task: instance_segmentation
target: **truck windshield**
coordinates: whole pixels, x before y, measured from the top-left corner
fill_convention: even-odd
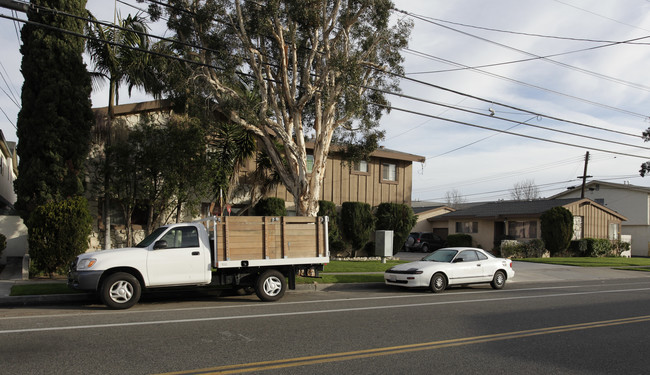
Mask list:
[[[141,248],[145,248],[147,247],[157,239],[162,233],[168,229],[167,227],[160,227],[155,230],[149,235],[143,239],[140,243],[138,243],[135,247]]]

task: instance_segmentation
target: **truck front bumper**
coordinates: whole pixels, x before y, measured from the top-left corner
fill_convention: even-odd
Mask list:
[[[70,271],[68,274],[68,287],[79,290],[98,291],[99,281],[103,272],[104,271]]]

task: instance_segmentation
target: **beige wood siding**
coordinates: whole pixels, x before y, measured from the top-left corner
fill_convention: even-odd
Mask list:
[[[607,239],[609,226],[610,223],[617,223],[620,231],[621,219],[590,204],[581,203],[583,204],[575,204],[565,207],[575,216],[583,216],[583,238],[602,238]]]
[[[412,163],[408,161],[385,159],[372,159],[368,164],[368,173],[364,174],[355,172],[337,156],[329,156],[327,163],[326,171],[319,199],[331,201],[340,206],[343,202],[354,201],[367,203],[373,206],[388,202],[410,204],[411,200],[412,180]],[[387,161],[396,165],[397,181],[393,182],[381,181],[381,161]],[[274,189],[270,196],[277,197],[285,200],[289,209],[293,208],[293,197],[282,184]]]

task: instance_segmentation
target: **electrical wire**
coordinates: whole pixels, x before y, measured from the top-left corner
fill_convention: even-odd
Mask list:
[[[463,121],[455,120],[437,116],[431,115],[416,111],[387,105],[379,103],[370,103],[373,105],[386,108],[386,109],[395,110],[403,112],[436,119],[444,121],[486,130],[489,130],[511,135],[544,142],[566,146],[592,150],[607,153],[624,156],[627,156],[635,158],[650,159],[650,156],[644,156],[608,150],[580,145],[543,138],[511,132],[504,130],[496,129]]]
[[[613,82],[646,91],[650,91],[650,87],[638,84],[613,77],[577,67],[554,60],[549,58],[545,58],[541,56],[495,41],[457,29],[438,23],[408,12],[394,8],[398,12],[406,14],[412,17],[438,26],[464,35],[520,53],[549,62],[562,67],[580,72]]]
[[[202,63],[198,63],[195,61],[191,61],[180,58],[175,56],[171,56],[159,53],[141,49],[137,48],[129,47],[135,50],[138,50],[145,53],[150,53],[165,57],[174,59],[190,63],[196,64],[213,68],[218,68],[208,64]],[[31,21],[17,20],[23,22],[35,24],[44,27],[56,30],[80,37],[87,38],[87,36],[50,26],[41,24]],[[447,119],[437,116],[432,116],[432,118],[436,118],[441,119],[445,121],[449,121],[453,122],[462,123],[455,120]],[[570,145],[574,147],[579,147],[584,148],[584,146],[572,145],[565,142],[553,142],[559,144]],[[496,129],[474,125],[469,125],[488,129],[493,131],[504,132],[503,131]],[[643,157],[629,154],[613,152],[613,153],[635,157]],[[535,137],[525,136],[526,137],[545,141],[550,141],[545,139]],[[539,114],[534,114],[537,116],[543,116],[548,118],[552,118],[550,116],[546,116]],[[0,14],[0,17],[12,19],[12,18]],[[120,45],[117,43],[106,41],[108,43],[114,45]],[[506,132],[507,133],[520,136],[524,136],[520,134],[514,133]],[[602,130],[611,131],[613,130],[600,128]],[[409,111],[402,109],[396,108],[396,109],[404,111]],[[604,152],[612,152],[607,150],[601,150]],[[505,106],[514,109],[517,107]],[[503,119],[502,120],[511,121],[513,120]],[[628,146],[636,147],[638,146],[629,145]],[[557,119],[560,121],[564,121],[565,120]],[[557,131],[556,129],[552,129],[550,130]],[[579,125],[585,125],[584,123]]]

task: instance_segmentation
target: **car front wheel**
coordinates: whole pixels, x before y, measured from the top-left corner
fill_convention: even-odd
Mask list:
[[[445,290],[447,286],[447,281],[445,276],[441,273],[437,273],[433,275],[433,276],[430,283],[430,289],[431,289],[433,293],[439,293]]]
[[[493,289],[502,289],[505,285],[506,280],[506,276],[504,272],[500,270],[499,269],[494,275],[493,279],[490,284]]]
[[[115,309],[128,309],[137,303],[140,298],[141,292],[141,285],[137,278],[128,273],[118,272],[107,277],[104,281],[100,293],[103,303],[110,308]]]

